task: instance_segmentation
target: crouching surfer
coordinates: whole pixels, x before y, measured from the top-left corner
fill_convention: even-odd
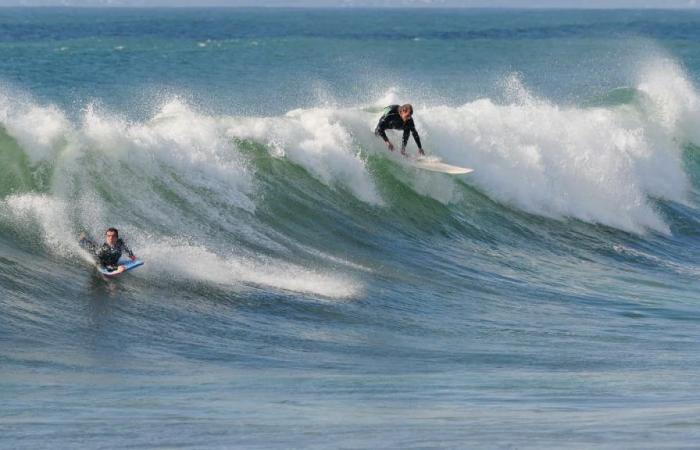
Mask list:
[[[122,273],[126,270],[125,266],[118,264],[123,252],[126,253],[132,261],[136,260],[136,256],[119,236],[117,228],[108,228],[105,233],[105,241],[100,247],[84,233],[81,233],[79,237],[79,243],[81,247],[89,252],[100,266],[110,272]]]
[[[375,130],[375,135],[383,139],[389,150],[394,151],[394,146],[388,138],[385,132],[386,129],[394,129],[403,130],[403,134],[401,150],[401,154],[406,156],[405,150],[409,137],[409,133],[412,134],[417,146],[420,155],[425,155],[421,145],[421,141],[412,118],[413,110],[411,103],[402,105],[392,105],[385,108],[382,116],[379,121]]]

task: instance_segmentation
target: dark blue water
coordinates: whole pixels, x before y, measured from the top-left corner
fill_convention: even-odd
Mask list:
[[[686,11],[616,11],[156,9],[4,9],[0,11],[0,369],[0,446],[8,448],[692,448],[699,439],[699,290],[700,95],[695,87],[700,66],[699,13]],[[389,155],[372,133],[384,105],[412,101],[416,125],[430,157],[476,170],[457,177],[418,170]],[[112,281],[101,279],[75,241],[81,230],[100,237],[107,226],[115,226],[146,265]]]

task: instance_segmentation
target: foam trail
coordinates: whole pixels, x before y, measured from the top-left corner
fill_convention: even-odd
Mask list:
[[[213,252],[203,245],[177,243],[166,239],[158,242],[153,242],[140,249],[140,255],[149,261],[150,272],[162,277],[180,277],[191,280],[211,282],[226,286],[241,287],[245,284],[257,284],[284,290],[304,293],[337,299],[355,297],[360,291],[360,286],[349,278],[338,275],[324,273],[258,256],[250,257],[239,255],[223,256]]]

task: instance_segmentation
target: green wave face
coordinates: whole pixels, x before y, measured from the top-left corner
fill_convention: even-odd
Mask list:
[[[547,255],[585,255],[593,260],[617,245],[618,239],[647,239],[649,235],[682,240],[697,213],[694,201],[698,172],[693,131],[687,125],[694,116],[692,104],[684,101],[683,73],[676,71],[678,93],[646,82],[633,90],[611,92],[608,100],[597,106],[565,107],[533,96],[516,76],[508,81],[514,99],[506,104],[483,98],[458,107],[440,106],[425,108],[415,117],[434,157],[477,170],[468,176],[452,176],[415,169],[390,153],[371,132],[378,116],[372,108],[319,108],[295,110],[278,117],[217,116],[201,112],[180,98],[167,99],[150,118],[134,122],[90,104],[76,120],[55,106],[29,103],[8,116],[0,139],[2,224],[4,232],[27,242],[38,243],[54,257],[65,254],[80,255],[74,239],[82,230],[98,237],[107,226],[118,226],[155,264],[154,277],[209,283],[260,285],[322,295],[355,296],[362,292],[362,271],[396,274],[394,266],[405,266],[410,273],[415,251],[430,261],[448,260],[462,268],[465,261],[500,273],[503,254],[516,271],[524,270],[520,257],[550,262]],[[679,103],[669,110],[667,101],[675,95]],[[390,140],[400,141],[400,134],[389,132]]]

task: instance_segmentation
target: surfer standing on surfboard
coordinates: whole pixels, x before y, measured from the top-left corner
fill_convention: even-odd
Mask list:
[[[406,104],[402,105],[391,105],[385,108],[382,116],[375,130],[375,135],[382,138],[386,144],[389,150],[393,151],[394,147],[384,131],[387,129],[394,129],[403,130],[403,137],[401,150],[401,154],[406,156],[405,150],[409,136],[409,132],[412,133],[414,139],[417,145],[418,149],[420,155],[425,155],[421,145],[420,138],[417,132],[412,118],[413,108],[411,104]]]
[[[132,261],[136,259],[135,255],[118,235],[118,230],[115,228],[108,228],[105,233],[105,241],[100,247],[84,233],[79,234],[79,245],[92,254],[96,258],[96,262],[111,272],[116,271],[120,273],[125,270],[125,266],[117,264],[123,252],[126,252]]]

